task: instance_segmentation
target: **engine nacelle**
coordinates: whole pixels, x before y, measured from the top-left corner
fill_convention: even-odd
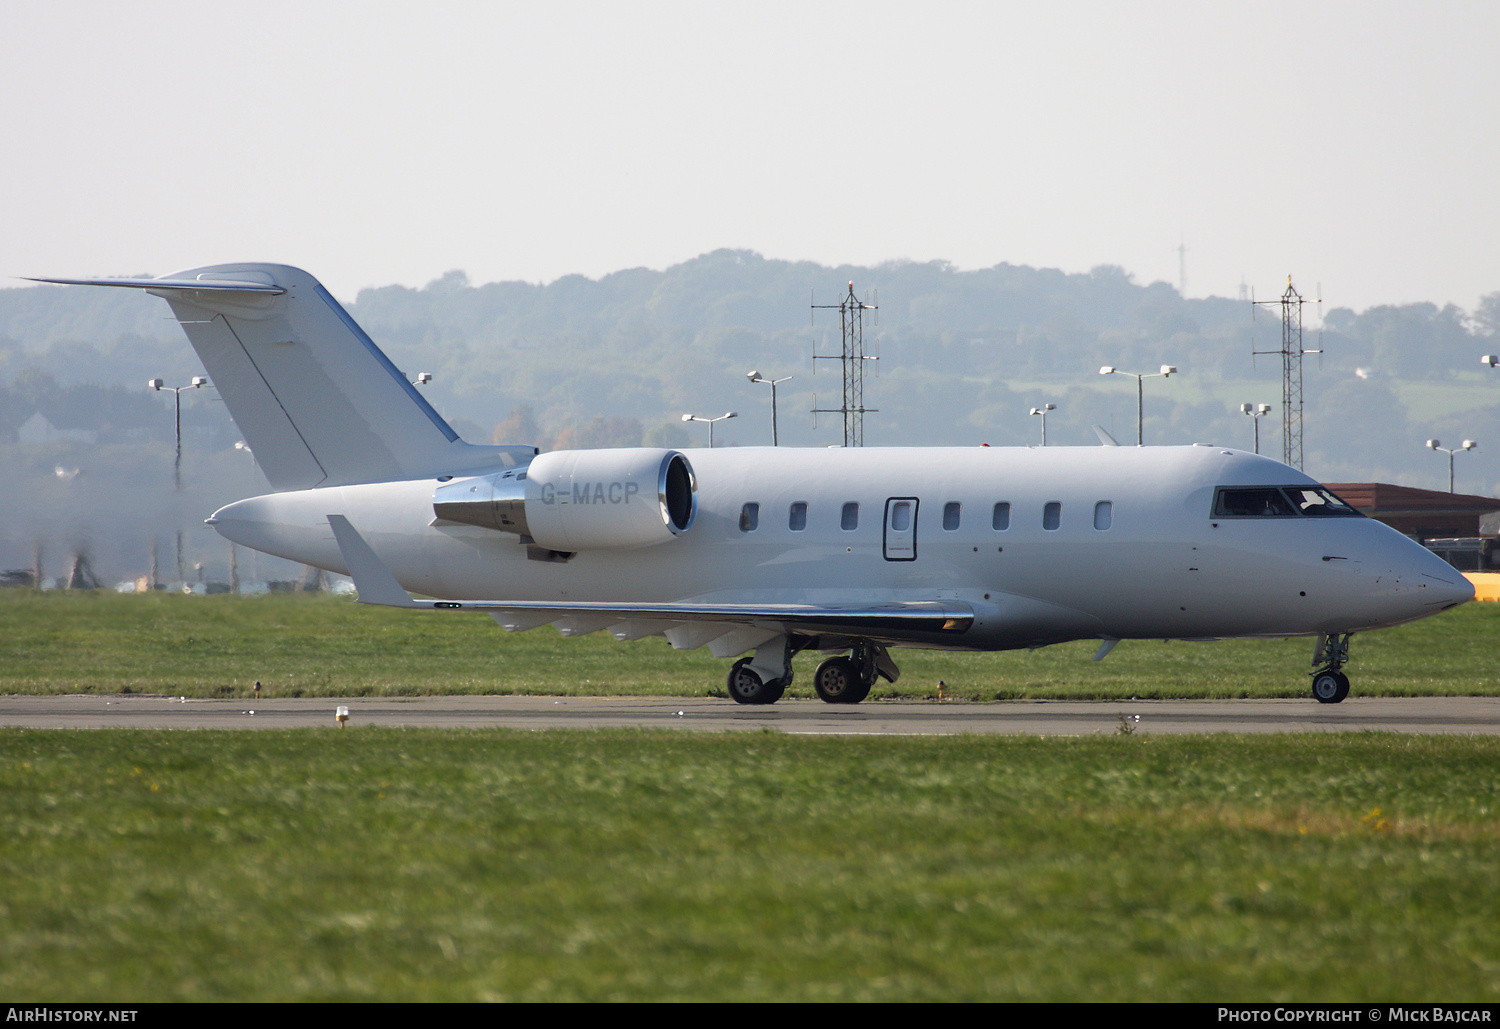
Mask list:
[[[559,451],[537,456],[527,467],[445,483],[434,492],[434,510],[439,518],[517,534],[545,548],[561,552],[648,546],[666,542],[690,528],[697,514],[696,478],[686,456],[676,451],[641,448],[580,451]]]

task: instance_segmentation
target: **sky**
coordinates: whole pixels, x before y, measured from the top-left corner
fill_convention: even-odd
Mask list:
[[[1278,295],[1290,273],[1303,293],[1346,308],[1423,301],[1472,308],[1500,284],[1500,3],[1282,2],[753,3],[405,2],[99,2],[0,0],[0,276],[155,274],[225,261],[266,260],[303,266],[346,300],[369,285],[422,285],[456,268],[476,283],[666,267],[723,246],[825,264],[944,260],[966,270],[1006,262],[1080,272],[1104,263],[1177,286],[1184,247],[1187,296]]]

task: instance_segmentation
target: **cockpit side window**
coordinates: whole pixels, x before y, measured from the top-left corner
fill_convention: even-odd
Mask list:
[[[1295,517],[1296,511],[1277,488],[1223,488],[1218,493],[1213,513],[1213,517]]]

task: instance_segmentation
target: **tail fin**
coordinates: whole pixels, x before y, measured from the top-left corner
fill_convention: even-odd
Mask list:
[[[159,279],[46,280],[42,281],[141,288],[167,300],[274,489],[280,491],[434,476],[529,460],[534,448],[474,446],[464,442],[317,280],[301,269],[275,264],[228,264],[189,270]]]

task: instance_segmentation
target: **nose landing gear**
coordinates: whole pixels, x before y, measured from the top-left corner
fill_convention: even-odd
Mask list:
[[[1315,699],[1324,704],[1341,703],[1349,694],[1350,684],[1348,677],[1340,669],[1348,661],[1350,633],[1339,634],[1331,633],[1320,636],[1316,644],[1312,664],[1319,667],[1312,673],[1312,692]]]

